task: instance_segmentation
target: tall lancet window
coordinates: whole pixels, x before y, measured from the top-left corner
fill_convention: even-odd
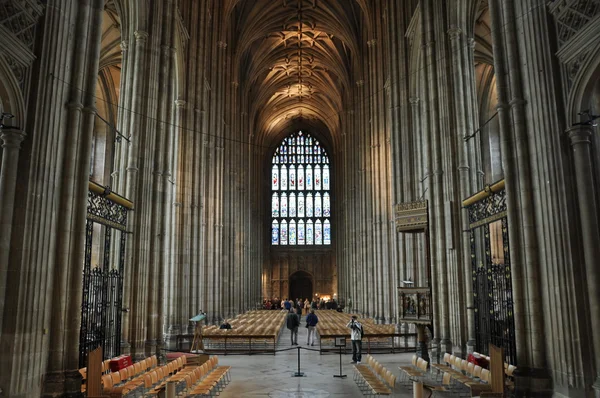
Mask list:
[[[330,199],[330,161],[325,149],[315,137],[303,132],[296,132],[285,138],[275,152],[272,159],[271,185],[272,191],[271,199],[272,219],[272,245],[331,245],[331,215],[332,203]]]

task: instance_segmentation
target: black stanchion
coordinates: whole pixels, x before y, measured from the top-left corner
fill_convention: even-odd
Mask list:
[[[292,377],[304,377],[304,373],[300,371],[300,348],[302,347],[297,347],[298,351],[298,371],[293,374]]]
[[[333,375],[333,377],[341,378],[345,378],[348,376],[344,374],[342,374],[342,348],[340,345],[339,349],[340,363],[340,374],[338,375]]]

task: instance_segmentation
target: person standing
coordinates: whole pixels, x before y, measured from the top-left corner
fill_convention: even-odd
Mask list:
[[[310,307],[310,303],[307,297],[304,302],[304,314],[307,315],[309,314]]]
[[[286,298],[284,302],[284,306],[285,310],[289,312],[291,307],[291,299],[289,302],[287,298]]]
[[[362,351],[362,341],[363,327],[357,320],[357,316],[353,315],[351,320],[346,326],[351,329],[352,353],[352,364],[360,364],[362,359],[361,355]]]
[[[318,322],[318,318],[316,314],[315,313],[314,309],[311,309],[306,319],[307,329],[308,327],[308,332],[307,345],[309,345],[314,346],[315,336],[315,329]],[[311,335],[312,337],[312,344],[311,341]]]
[[[297,315],[295,311],[292,310],[288,313],[286,321],[286,326],[291,332],[291,345],[297,345],[298,329],[298,328],[300,324],[299,316]]]

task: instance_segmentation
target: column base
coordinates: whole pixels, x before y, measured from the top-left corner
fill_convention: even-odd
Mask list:
[[[41,396],[44,398],[62,397],[69,398],[76,398],[83,397],[83,394],[81,393],[82,377],[78,370],[69,370],[67,371],[61,371],[46,373],[44,377],[43,391]]]
[[[596,379],[596,380],[592,386],[593,391],[594,393],[594,397],[596,398],[600,398],[600,375],[598,375]]]
[[[430,358],[427,343],[425,342],[419,342],[417,345],[417,356],[430,363]]]
[[[515,395],[521,397],[521,396],[534,397],[552,396],[553,392],[553,381],[551,375],[547,369],[520,367],[518,367],[513,374],[515,382]]]
[[[129,355],[131,352],[131,346],[129,343],[129,342],[122,340],[120,344],[120,351],[122,355]]]
[[[431,358],[436,361],[434,362],[436,363],[440,363],[440,352],[441,348],[440,343],[440,339],[438,338],[434,338],[431,343],[432,347],[431,348]]]
[[[156,354],[158,355],[157,348],[157,340],[146,340],[145,345],[145,357],[149,357]]]
[[[466,345],[467,353],[466,351],[467,356],[475,351],[475,344],[476,344],[475,340],[468,340]]]

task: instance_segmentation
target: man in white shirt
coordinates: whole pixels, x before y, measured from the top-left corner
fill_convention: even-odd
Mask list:
[[[347,323],[347,327],[351,328],[352,353],[352,364],[361,364],[362,342],[362,334],[363,328],[361,324],[357,320],[357,316],[353,314],[351,321]]]

